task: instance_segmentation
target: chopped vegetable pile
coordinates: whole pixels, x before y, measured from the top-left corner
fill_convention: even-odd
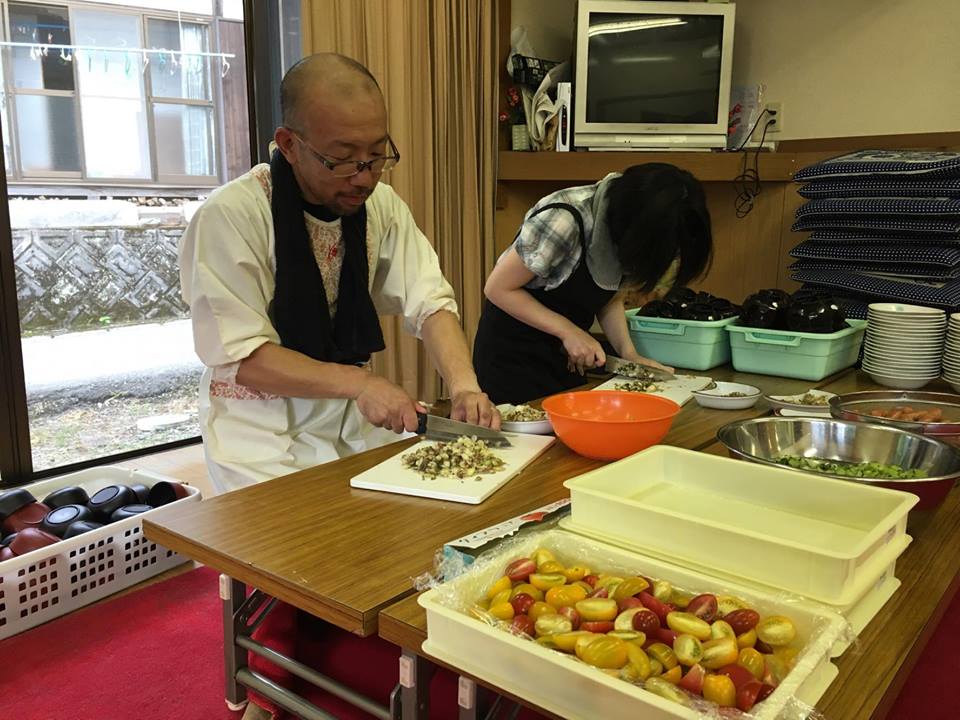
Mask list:
[[[873,462],[840,462],[823,459],[787,455],[776,459],[778,463],[792,468],[840,476],[881,479],[915,479],[927,477],[926,471],[918,469],[909,470],[897,465]]]
[[[515,406],[512,410],[502,413],[501,417],[504,422],[527,422],[540,421],[546,419],[546,413],[541,409],[534,408],[524,404]]]
[[[422,446],[415,450],[402,456],[403,465],[420,473],[429,478],[445,477],[462,478],[497,472],[505,467],[505,462],[491,450],[484,441],[469,437],[461,437],[453,442],[443,442]]]

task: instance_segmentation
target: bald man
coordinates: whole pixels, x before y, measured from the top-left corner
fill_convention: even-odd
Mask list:
[[[436,253],[416,225],[406,204],[380,179],[401,157],[389,134],[385,103],[376,81],[365,67],[339,54],[319,54],[305,58],[288,71],[281,84],[282,127],[275,130],[272,160],[216,190],[193,217],[179,245],[182,295],[190,307],[196,351],[206,368],[201,381],[200,422],[212,482],[222,492],[305,468],[389,442],[417,427],[417,413],[425,410],[399,386],[369,371],[370,355],[384,349],[379,315],[403,315],[405,330],[421,338],[451,393],[453,418],[498,429],[500,415],[479,388],[458,316],[453,290],[441,273]]]

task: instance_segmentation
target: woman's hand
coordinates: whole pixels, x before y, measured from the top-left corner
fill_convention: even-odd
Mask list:
[[[674,368],[662,364],[652,359],[643,356],[639,354],[634,350],[626,350],[621,356],[622,359],[627,361],[660,369],[672,373],[676,372]]]
[[[568,369],[583,376],[587,369],[604,365],[606,361],[606,356],[600,344],[593,336],[575,326],[560,337],[568,357]]]

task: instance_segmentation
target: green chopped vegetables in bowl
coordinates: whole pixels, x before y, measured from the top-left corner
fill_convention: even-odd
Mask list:
[[[824,459],[786,455],[777,459],[777,463],[796,469],[846,477],[881,479],[919,479],[927,477],[927,473],[919,469],[908,470],[898,465],[873,462],[841,462]]]

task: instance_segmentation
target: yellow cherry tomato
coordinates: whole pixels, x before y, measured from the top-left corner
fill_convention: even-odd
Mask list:
[[[765,667],[765,662],[762,654],[752,647],[748,647],[740,650],[737,662],[737,664],[748,670],[757,680],[761,680],[763,676]]]
[[[535,587],[541,590],[545,591],[553,587],[563,586],[566,582],[566,577],[560,573],[550,574],[532,573],[529,578],[530,583]]]
[[[703,679],[702,694],[704,699],[713,702],[722,707],[734,707],[736,700],[736,688],[731,678],[725,675],[713,674],[715,675],[708,675]]]
[[[514,607],[507,601],[491,604],[489,611],[496,618],[507,621],[512,620],[514,616]]]
[[[565,569],[564,573],[570,583],[574,583],[583,580],[583,578],[590,574],[590,570],[589,567],[581,565],[575,565]]]
[[[512,584],[512,582],[508,576],[504,575],[497,580],[488,590],[486,596],[488,600],[493,598],[503,591],[505,590],[510,591]]]

